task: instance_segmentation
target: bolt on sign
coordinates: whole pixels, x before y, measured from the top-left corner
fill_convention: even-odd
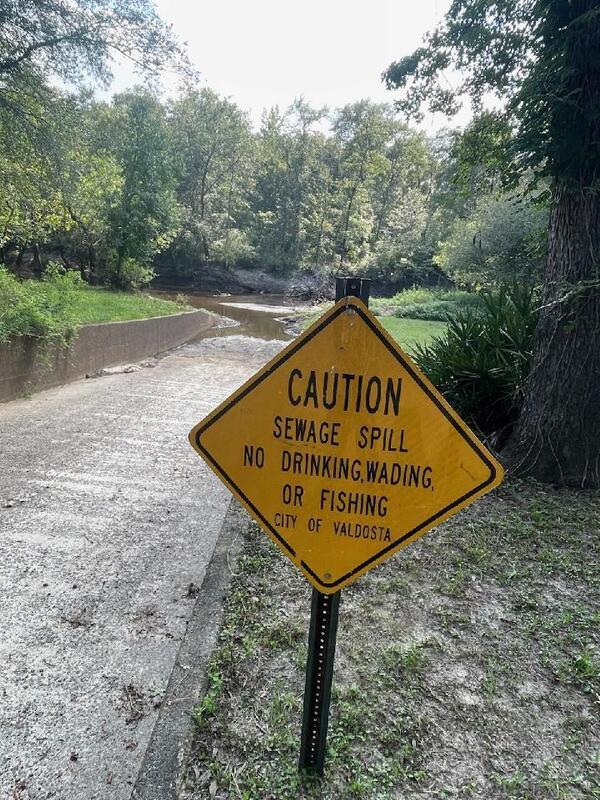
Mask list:
[[[503,468],[357,297],[344,297],[190,432],[191,444],[280,548],[320,593],[335,593],[502,482]]]

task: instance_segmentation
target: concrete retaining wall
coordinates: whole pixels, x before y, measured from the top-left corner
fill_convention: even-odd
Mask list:
[[[9,344],[0,345],[0,403],[29,393],[56,386],[91,375],[104,368],[137,361],[156,355],[184,343],[213,325],[213,318],[202,310],[149,319],[86,325],[81,328],[77,337],[68,348],[44,344],[33,338],[21,337]]]

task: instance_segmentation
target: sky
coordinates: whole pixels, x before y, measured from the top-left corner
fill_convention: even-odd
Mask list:
[[[413,51],[420,43],[424,34],[438,23],[450,4],[449,0],[281,0],[155,0],[160,17],[172,24],[178,38],[186,42],[191,60],[200,73],[200,81],[249,112],[254,123],[258,125],[263,109],[276,105],[285,108],[300,95],[313,106],[334,108],[366,97],[379,102],[391,102],[394,94],[386,90],[381,81],[381,74],[390,63]],[[129,67],[121,64],[116,70],[112,91],[118,91],[137,82]],[[433,130],[449,123],[443,118],[428,116],[422,127]],[[453,122],[464,123],[468,118],[467,111]]]

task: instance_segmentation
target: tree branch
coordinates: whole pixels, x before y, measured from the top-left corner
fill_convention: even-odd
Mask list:
[[[20,55],[0,61],[0,73],[3,73],[12,71],[29,58],[38,50],[46,48],[51,48],[66,41],[74,39],[87,32],[87,29],[77,29],[72,32],[30,44]]]

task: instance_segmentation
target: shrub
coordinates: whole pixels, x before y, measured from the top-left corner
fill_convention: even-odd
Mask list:
[[[0,266],[0,343],[18,336],[28,336],[66,343],[72,338],[78,327],[74,309],[74,296],[84,283],[77,272],[64,270],[59,264],[49,262],[41,281],[31,280],[21,281],[5,268]]]
[[[391,298],[383,298],[375,299],[372,304],[374,310],[403,318],[421,319],[445,321],[450,317],[467,308],[481,308],[482,300],[479,294],[462,291],[416,287],[402,291]]]
[[[121,280],[124,288],[139,289],[149,284],[156,275],[153,269],[131,258],[126,258],[121,268]]]
[[[548,212],[547,206],[531,196],[522,197],[487,195],[478,202],[476,208],[468,219],[457,219],[448,239],[443,243],[434,259],[435,263],[459,285],[484,286],[491,287],[521,280],[532,281],[538,277],[546,256]]]
[[[116,276],[115,283],[122,289],[139,289],[149,284],[156,275],[153,269],[129,257],[124,259],[118,271],[115,271]]]
[[[498,447],[504,442],[518,416],[523,400],[524,385],[530,370],[533,334],[538,320],[538,313],[532,288],[514,287],[481,293],[482,307],[479,311],[471,308],[462,311],[449,320],[446,334],[436,338],[428,345],[415,346],[415,357],[418,365],[463,417],[487,436],[493,436]]]

